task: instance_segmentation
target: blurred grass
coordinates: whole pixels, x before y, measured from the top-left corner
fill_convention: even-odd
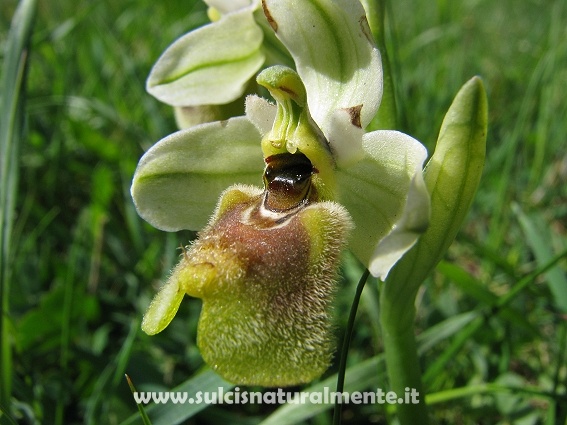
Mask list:
[[[12,348],[14,337],[14,328],[10,315],[10,301],[12,277],[13,249],[12,236],[16,211],[19,175],[18,159],[21,145],[25,136],[24,126],[26,82],[29,47],[33,27],[36,5],[35,0],[23,1],[14,14],[6,42],[0,85],[2,92],[0,102],[0,295],[0,409],[11,411],[13,364]]]
[[[202,2],[174,0],[164,3],[141,0],[39,2],[36,25],[32,40],[25,113],[27,138],[20,145],[18,196],[14,226],[10,241],[12,252],[9,319],[14,329],[12,416],[21,424],[122,423],[138,411],[122,373],[127,372],[138,390],[169,390],[196,376],[204,365],[194,344],[199,302],[184,302],[176,319],[164,333],[150,338],[139,332],[139,319],[158,285],[178,256],[177,247],[194,236],[188,232],[167,235],[155,230],[138,218],[129,196],[130,178],[143,151],[175,128],[172,112],[144,92],[145,79],[156,57],[178,36],[207,20]],[[567,102],[563,99],[567,77],[567,6],[563,0],[428,2],[407,0],[387,3],[387,27],[402,129],[432,147],[444,114],[461,85],[473,75],[481,75],[488,90],[490,117],[486,167],[478,194],[466,224],[447,257],[419,295],[418,321],[424,370],[433,369],[427,382],[435,423],[564,424],[567,413],[566,313],[563,306],[566,260],[561,258],[550,273],[539,274],[520,288],[505,308],[499,303],[541,265],[565,251],[567,215]],[[383,377],[383,364],[373,359],[381,352],[375,282],[369,281],[364,292],[349,357],[350,368],[367,361]],[[209,407],[185,423],[258,423],[270,414],[283,415],[270,406]],[[337,300],[337,321],[344,326],[360,270],[354,261],[345,261],[345,281]],[[380,406],[344,406],[345,423],[384,423],[391,413]],[[0,4],[0,41],[4,69],[8,29],[18,2],[5,0]],[[327,424],[332,420],[328,408],[298,412],[304,423]],[[522,220],[512,210],[514,202],[522,208]],[[388,388],[382,377],[372,385]],[[513,391],[513,387],[529,387],[530,391]]]

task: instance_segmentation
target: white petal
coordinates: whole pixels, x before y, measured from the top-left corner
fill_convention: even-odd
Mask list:
[[[219,11],[222,14],[226,14],[240,10],[252,5],[253,7],[252,11],[259,6],[260,0],[203,0],[210,7],[212,7]]]
[[[338,170],[337,177],[340,202],[347,207],[352,216],[356,226],[350,244],[351,249],[364,264],[369,266],[373,262],[377,261],[376,252],[381,255],[392,255],[384,263],[393,265],[407,249],[399,246],[404,245],[409,248],[410,242],[404,235],[396,242],[396,235],[389,241],[385,238],[397,228],[401,231],[424,229],[429,215],[429,195],[422,190],[421,176],[423,164],[427,156],[426,149],[416,140],[400,132],[383,130],[365,134],[363,138],[363,148],[367,156],[356,164]],[[374,270],[379,276],[385,276],[390,268],[384,267]],[[379,248],[382,241],[388,242],[383,248]]]
[[[331,147],[338,166],[341,167],[346,167],[359,161],[364,157],[365,153],[363,149],[362,142],[364,131],[363,129],[352,123],[352,116],[348,109],[337,109],[331,116],[328,129],[328,140]]]
[[[251,95],[246,98],[245,110],[247,118],[251,121],[259,132],[263,136],[271,130],[276,116],[277,108],[275,104],[271,103],[265,99],[255,95]]]
[[[372,275],[384,281],[388,273],[395,264],[415,243],[420,235],[426,230],[429,223],[430,203],[430,197],[424,182],[422,172],[418,171],[412,180],[409,190],[406,204],[403,211],[401,218],[390,233],[380,241],[373,254],[368,267]]]
[[[302,1],[286,0],[264,0],[264,10],[278,37],[288,49],[294,58],[298,72],[306,86],[309,108],[312,116],[328,138],[331,116],[335,110],[362,106],[360,119],[362,128],[366,127],[377,111],[382,93],[382,70],[379,52],[374,45],[363,7],[358,1],[348,0],[306,0]]]

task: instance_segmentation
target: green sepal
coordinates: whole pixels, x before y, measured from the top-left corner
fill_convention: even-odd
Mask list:
[[[134,175],[131,192],[135,205],[141,217],[157,228],[167,231],[175,231],[183,229],[197,230],[206,225],[221,193],[229,186],[237,182],[248,184],[260,184],[264,163],[259,146],[261,137],[255,127],[244,117],[237,117],[227,121],[204,124],[174,133],[155,144],[141,159]]]
[[[242,95],[248,82],[258,70],[264,61],[265,57],[261,49],[263,33],[255,21],[252,7],[248,7],[223,16],[217,21],[197,29],[181,37],[165,50],[152,69],[146,84],[147,91],[161,101],[173,106],[189,106],[209,104],[223,104],[231,102]]]
[[[348,109],[360,106],[359,126],[366,127],[378,109],[382,90],[382,71],[379,52],[375,47],[363,7],[359,1],[345,0],[306,0],[302,1],[264,0],[262,4],[266,16],[275,33],[289,51],[294,59],[297,71],[306,87],[311,115],[325,134],[333,114],[337,109]]]

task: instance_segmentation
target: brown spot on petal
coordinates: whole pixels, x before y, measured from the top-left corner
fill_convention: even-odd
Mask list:
[[[265,0],[262,0],[262,7],[265,15],[268,21],[268,22],[274,31],[275,32],[277,32],[278,28],[278,24],[277,23],[272,16],[266,4]]]
[[[363,104],[344,109],[349,113],[349,114],[351,122],[355,127],[361,128],[361,116],[360,118],[361,111]]]

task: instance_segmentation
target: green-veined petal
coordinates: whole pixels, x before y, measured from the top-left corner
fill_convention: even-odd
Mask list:
[[[238,11],[225,15],[220,20],[186,34],[172,44],[162,55],[154,66],[147,80],[147,91],[161,101],[174,106],[188,106],[206,104],[224,104],[236,99],[243,94],[246,84],[258,70],[264,61],[264,55],[260,49],[264,35],[254,20],[252,6]]]
[[[244,117],[238,117],[222,122],[207,123],[174,133],[158,142],[141,158],[134,176],[131,193],[140,216],[157,228],[167,231],[175,231],[183,229],[199,230],[206,224],[223,190],[234,183],[253,184],[260,185],[264,165],[260,145],[261,137],[255,127]]]
[[[355,225],[350,244],[350,248],[365,265],[372,266],[371,271],[376,277],[385,278],[389,270],[407,249],[411,248],[419,233],[425,230],[429,216],[429,196],[423,185],[421,171],[428,153],[422,144],[409,136],[396,131],[383,130],[368,133],[363,136],[363,148],[366,153],[366,157],[354,165],[337,170],[337,178],[339,193],[339,201],[346,207],[353,218]],[[415,240],[410,241],[407,232],[414,233]],[[381,261],[374,254],[389,256]],[[384,241],[384,246],[379,246]]]
[[[364,10],[359,1],[347,0],[306,0],[302,1],[286,0],[265,0],[263,6],[266,15],[277,35],[293,56],[299,74],[306,87],[310,113],[319,126],[327,136],[329,124],[332,114],[338,109],[346,109],[359,108],[359,127],[365,128],[378,110],[382,89],[382,71],[379,52],[374,46]]]

